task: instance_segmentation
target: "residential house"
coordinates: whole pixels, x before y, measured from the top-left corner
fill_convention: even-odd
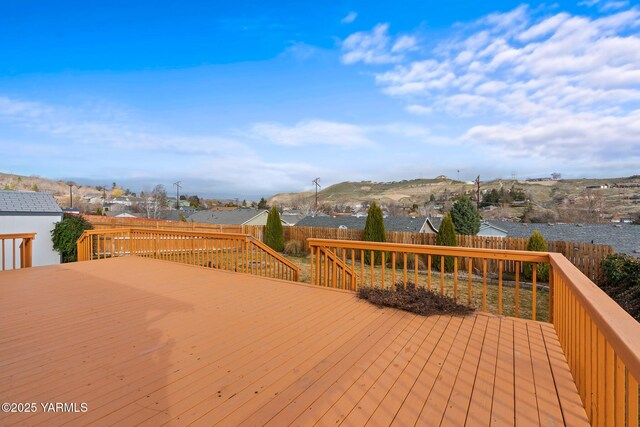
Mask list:
[[[239,225],[266,225],[269,211],[265,209],[239,208],[229,211],[214,210],[199,211],[189,216],[188,221],[201,223]],[[289,225],[284,222],[285,221],[280,218],[284,225]]]
[[[60,254],[53,247],[51,233],[57,223],[62,220],[63,212],[51,194],[42,192],[12,191],[0,191],[0,234],[31,233],[37,233],[32,245],[32,266],[39,266],[60,263]],[[13,252],[9,240],[5,244],[5,261],[7,266],[11,266],[13,262]]]

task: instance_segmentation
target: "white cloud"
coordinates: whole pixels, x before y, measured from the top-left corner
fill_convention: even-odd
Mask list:
[[[578,5],[583,6],[590,7],[597,6],[598,10],[602,12],[612,11],[621,9],[626,7],[629,5],[629,1],[623,0],[611,0],[607,1],[597,0],[584,0],[586,1],[579,2]]]
[[[341,23],[343,24],[347,24],[351,23],[355,21],[358,15],[356,12],[352,11],[351,10],[346,16],[341,19]]]
[[[407,113],[422,115],[445,113],[453,124],[460,118],[460,142],[499,149],[511,156],[559,156],[556,160],[597,159],[605,161],[613,152],[640,155],[640,127],[637,123],[640,109],[640,8],[628,6],[622,2],[588,1],[584,6],[597,6],[602,13],[597,17],[586,17],[563,12],[546,13],[543,9],[532,10],[524,5],[505,13],[494,13],[469,24],[456,25],[448,39],[442,40],[430,51],[420,50],[417,42],[410,47],[417,51],[415,61],[397,57],[390,67],[375,73],[375,80],[384,93],[407,101]]]
[[[231,139],[217,136],[211,137],[174,135],[149,129],[145,126],[124,118],[119,114],[106,113],[92,110],[63,107],[28,101],[16,100],[11,98],[0,96],[0,120],[18,127],[46,135],[57,140],[61,140],[80,145],[102,145],[124,150],[135,149],[160,149],[183,153],[214,154],[231,150],[246,152],[245,146]]]
[[[254,124],[252,128],[252,135],[258,138],[262,138],[279,145],[293,146],[312,145],[329,145],[346,147],[347,148],[356,147],[373,144],[366,134],[365,130],[361,127],[353,124],[334,122],[319,120],[308,120],[299,122],[292,126],[287,126],[282,124],[270,122],[258,123]]]
[[[410,113],[416,115],[428,116],[428,115],[432,114],[433,110],[433,108],[422,105],[415,104],[411,104],[407,106],[406,105],[405,110]]]
[[[391,52],[399,52],[411,50],[415,50],[417,42],[416,38],[412,36],[405,35],[401,36],[396,40],[391,49]]]
[[[414,50],[416,44],[416,40],[414,36],[405,35],[398,37],[392,43],[392,37],[388,35],[389,25],[385,23],[378,24],[370,31],[357,32],[350,35],[342,42],[342,62],[346,64],[352,64],[360,62],[367,64],[385,64],[399,62],[404,58],[403,52]]]
[[[384,134],[391,135],[395,138],[404,138],[412,140],[416,138],[423,138],[430,135],[429,129],[423,126],[410,123],[389,123],[370,125],[360,125],[348,123],[335,122],[315,119],[302,121],[292,125],[270,122],[257,123],[252,126],[250,136],[257,139],[265,139],[273,144],[288,146],[305,146],[322,145],[339,147],[346,149],[357,148],[365,146],[372,146],[377,144],[377,138]]]

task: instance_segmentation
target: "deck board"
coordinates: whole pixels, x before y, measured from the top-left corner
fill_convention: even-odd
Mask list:
[[[93,425],[188,425],[265,425],[387,425],[392,424],[468,425],[552,424],[587,425],[586,415],[552,325],[478,313],[465,318],[446,316],[422,317],[391,309],[380,309],[358,300],[352,293],[167,262],[131,257],[0,272],[0,394],[8,402],[87,402],[87,413],[57,413],[13,414],[0,413],[0,425]]]

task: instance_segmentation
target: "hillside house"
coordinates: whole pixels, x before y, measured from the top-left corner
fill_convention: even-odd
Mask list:
[[[54,250],[51,238],[51,232],[57,223],[62,220],[63,212],[51,194],[47,193],[20,191],[0,191],[0,234],[31,233],[36,233],[36,237],[33,243],[33,251],[32,266],[38,266],[56,264],[60,264],[60,254]],[[12,265],[13,250],[5,245],[6,265]],[[16,252],[16,258],[20,255]]]

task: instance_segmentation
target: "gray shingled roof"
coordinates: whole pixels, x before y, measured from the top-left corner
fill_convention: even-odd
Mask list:
[[[187,218],[190,221],[203,223],[222,224],[243,224],[266,210],[240,208],[232,211],[215,211],[209,210],[197,212]]]
[[[19,191],[12,191],[0,190],[0,213],[3,214],[13,213],[22,214],[62,213],[62,209],[58,205],[53,197],[50,193]]]
[[[338,228],[342,225],[347,227],[347,229],[364,229],[366,217],[344,216],[331,217],[329,216],[325,217],[319,216],[314,217],[308,216],[299,221],[295,226],[317,227],[328,228]],[[385,231],[396,231],[419,232],[427,218],[425,217],[412,218],[406,217],[388,217],[384,219],[385,227]]]
[[[555,224],[533,223],[529,224],[506,221],[486,221],[493,225],[507,231],[508,237],[523,238],[529,238],[535,229],[547,240],[602,244],[611,245],[616,252],[637,255],[634,251],[640,249],[640,225],[632,224]]]

